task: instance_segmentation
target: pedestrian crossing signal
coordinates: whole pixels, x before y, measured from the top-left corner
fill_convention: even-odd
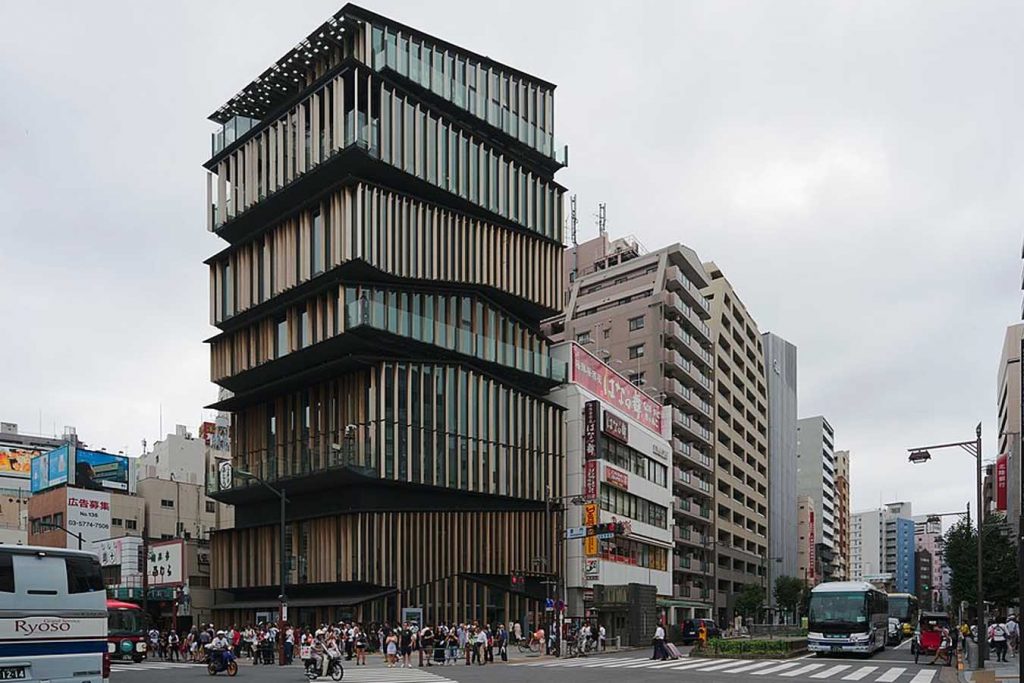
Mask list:
[[[522,571],[512,571],[510,576],[511,580],[511,590],[515,592],[525,592],[525,577]]]

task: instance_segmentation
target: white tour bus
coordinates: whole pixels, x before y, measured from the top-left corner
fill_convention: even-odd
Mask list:
[[[45,681],[49,683],[105,683],[109,678],[109,655],[107,651],[107,623],[106,594],[97,555],[85,552],[45,547],[8,545],[0,545],[0,681]]]
[[[885,648],[888,631],[888,598],[886,593],[866,582],[832,582],[818,585],[811,592],[808,614],[808,650],[819,654],[844,652],[870,654]]]

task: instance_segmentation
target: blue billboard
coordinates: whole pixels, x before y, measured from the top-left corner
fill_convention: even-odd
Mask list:
[[[75,472],[72,485],[78,488],[97,490],[111,489],[127,491],[129,487],[129,459],[124,456],[97,451],[75,448]]]
[[[68,482],[68,467],[70,447],[66,444],[48,452],[32,458],[30,476],[31,480],[31,489],[33,493]]]

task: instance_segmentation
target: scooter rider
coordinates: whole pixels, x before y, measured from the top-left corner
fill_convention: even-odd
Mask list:
[[[208,646],[211,662],[216,655],[218,665],[223,665],[223,653],[227,651],[230,648],[230,644],[227,639],[225,632],[222,630],[217,632],[214,638]]]
[[[323,670],[323,662],[326,649],[325,641],[326,633],[322,628],[316,631],[311,647],[311,655],[317,675],[321,674]]]

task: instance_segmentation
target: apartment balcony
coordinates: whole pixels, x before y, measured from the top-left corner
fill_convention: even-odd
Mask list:
[[[708,497],[703,505],[698,503],[698,499],[678,495],[673,497],[673,508],[675,513],[681,517],[702,524],[708,524],[711,520],[711,513],[709,501],[711,497]]]
[[[674,452],[681,455],[684,459],[705,469],[711,473],[714,467],[711,457],[701,451],[693,444],[677,437],[673,437],[672,442]]]
[[[675,525],[673,533],[673,540],[678,543],[691,546],[697,548],[707,549],[709,547],[708,536],[702,533],[695,528],[683,525]]]
[[[700,441],[711,446],[712,438],[710,430],[702,425],[678,408],[672,408],[672,418],[673,428],[683,436],[695,440]]]
[[[696,335],[709,345],[713,344],[710,328],[693,309],[688,308],[684,308],[683,313],[683,319],[687,324],[686,326],[693,330]]]
[[[691,361],[687,359],[681,359],[681,366],[684,371],[681,375],[680,378],[684,383],[700,391],[710,395],[712,391],[712,383],[711,379],[698,369],[696,365]]]
[[[685,493],[710,495],[711,488],[709,483],[696,474],[678,467],[673,467],[673,482],[676,487]]]
[[[670,266],[666,271],[666,277],[665,286],[670,291],[677,292],[691,305],[698,309],[702,318],[710,319],[710,309],[707,300],[696,286],[689,281],[678,266]]]

